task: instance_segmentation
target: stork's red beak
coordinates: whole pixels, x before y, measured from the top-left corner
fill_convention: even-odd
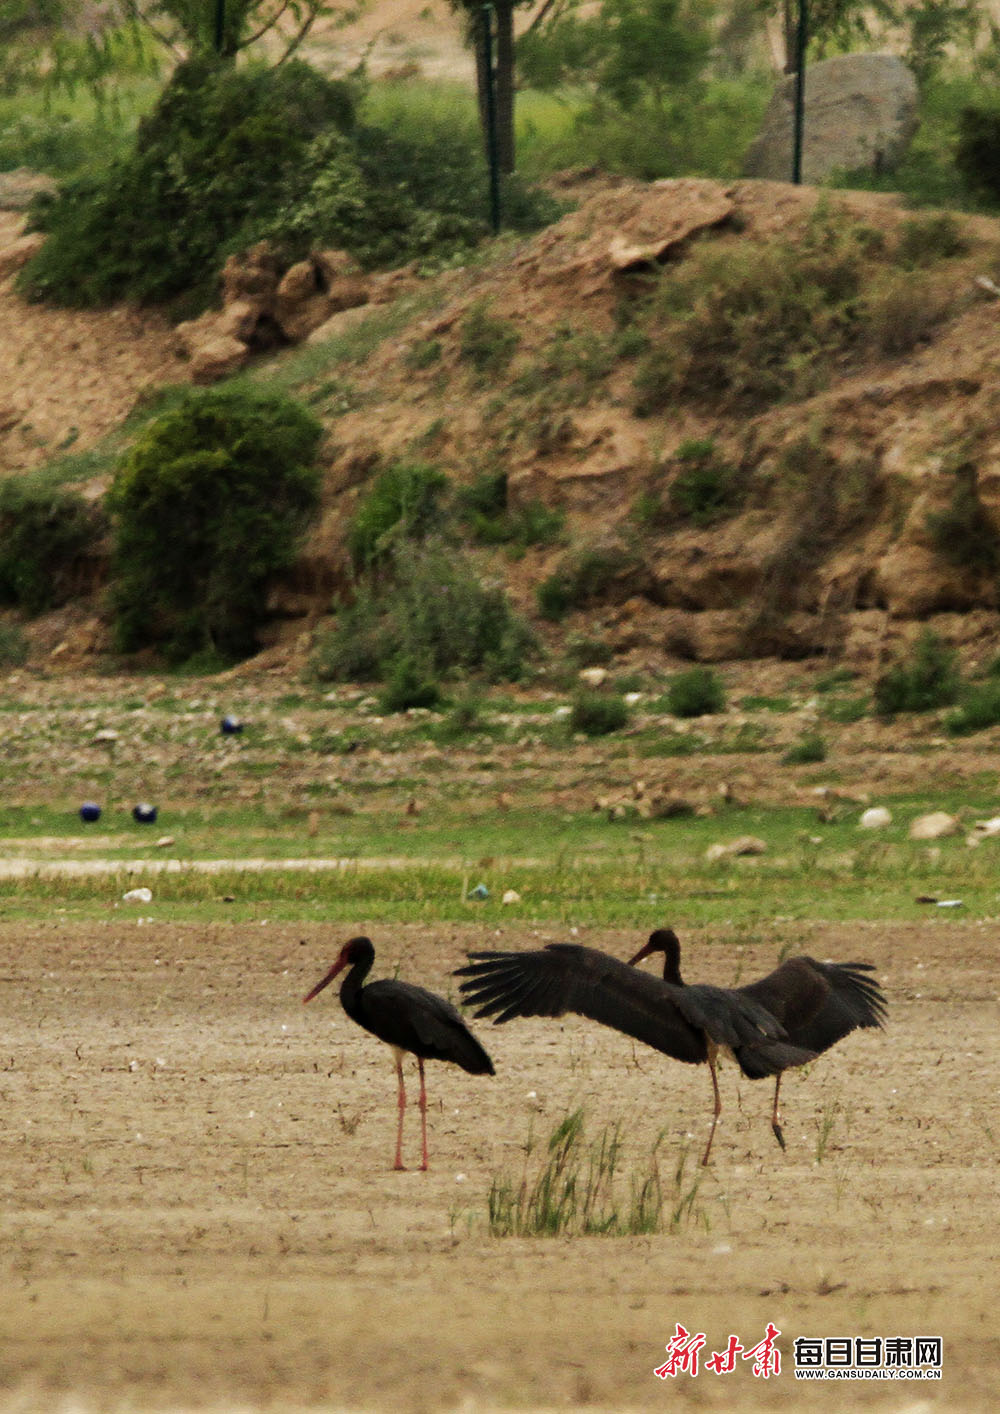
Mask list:
[[[656,950],[648,941],[629,961],[630,966],[635,965],[649,956],[653,954]]]
[[[347,964],[347,959],[343,951],[330,969],[303,999],[303,1004],[307,1003],[327,987],[344,968]]]

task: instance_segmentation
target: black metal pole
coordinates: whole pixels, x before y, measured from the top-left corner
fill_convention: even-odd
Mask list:
[[[489,168],[490,190],[491,225],[494,236],[499,233],[501,224],[500,183],[494,66],[492,44],[493,6],[485,3],[482,8],[483,60],[486,88],[487,155]]]
[[[792,183],[801,184],[802,178],[802,158],[804,127],[806,52],[808,36],[808,0],[799,0],[799,11],[796,38],[796,64],[794,106]]]
[[[215,48],[217,55],[222,55],[224,43],[225,15],[226,0],[215,0]]]

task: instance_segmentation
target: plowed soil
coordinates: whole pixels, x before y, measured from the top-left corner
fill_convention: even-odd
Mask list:
[[[521,1175],[529,1134],[540,1148],[569,1109],[584,1104],[590,1137],[620,1119],[625,1143],[621,1177],[645,1172],[656,1135],[665,1192],[686,1152],[682,1193],[689,1193],[710,1113],[710,1078],[583,1020],[474,1023],[496,1062],[495,1079],[429,1064],[431,1171],[420,1173],[417,1104],[406,1113],[406,1173],[390,1171],[397,1109],[390,1052],[345,1017],[332,990],[304,1009],[299,999],[329,964],[341,939],[311,926],[184,927],[146,924],[0,926],[3,951],[0,1062],[0,1405],[12,1410],[605,1408],[799,1408],[865,1401],[881,1410],[994,1409],[1000,1362],[996,1324],[998,1003],[993,930],[947,920],[920,926],[813,927],[739,949],[705,933],[686,938],[690,979],[730,983],[771,968],[783,941],[819,957],[873,959],[891,1002],[887,1031],[856,1033],[782,1086],[787,1153],[769,1132],[770,1086],[722,1071],[724,1112],[711,1165],[676,1229],[644,1237],[491,1237],[485,1199],[494,1175]],[[804,1385],[793,1378],[793,1341],[799,1336],[942,1337],[942,1378],[936,1382]],[[455,995],[449,974],[471,946],[536,946],[556,933],[415,927],[385,938],[372,920],[377,975],[399,975]],[[782,1372],[764,1381],[741,1359],[733,1373],[655,1378],[677,1324],[706,1338],[702,1358],[725,1349],[731,1332],[749,1350],[771,1322],[781,1331]],[[637,938],[609,932],[580,939],[626,956]]]

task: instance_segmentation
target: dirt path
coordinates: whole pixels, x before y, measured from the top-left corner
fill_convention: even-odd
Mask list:
[[[677,1233],[635,1238],[491,1239],[485,1227],[485,1196],[494,1174],[519,1174],[528,1133],[543,1141],[570,1107],[585,1103],[592,1135],[613,1118],[624,1122],[627,1169],[639,1169],[664,1125],[663,1175],[703,1138],[710,1108],[707,1073],[670,1063],[588,1022],[531,1022],[479,1030],[498,1066],[495,1080],[429,1067],[432,1172],[388,1172],[395,1120],[394,1085],[388,1053],[345,1019],[333,996],[304,1009],[298,1000],[329,962],[338,940],[316,927],[141,927],[0,927],[3,1037],[0,1047],[0,1408],[20,1411],[197,1408],[414,1410],[570,1407],[617,1409],[831,1407],[845,1400],[840,1385],[804,1386],[790,1374],[796,1336],[942,1336],[942,1382],[850,1392],[886,1411],[992,1409],[1000,1368],[995,1306],[998,1029],[994,937],[982,926],[797,928],[790,942],[817,955],[876,959],[892,1002],[890,1031],[855,1035],[783,1087],[787,1154],[776,1149],[767,1122],[769,1089],[723,1074],[724,1114],[712,1167]],[[747,1348],[762,1338],[769,1320],[779,1328],[785,1369],[765,1384],[748,1367],[661,1382],[652,1375],[678,1322],[719,1352],[733,1332]],[[372,922],[382,974],[394,971],[443,991],[465,948],[483,943],[481,929],[403,929],[389,942]],[[703,980],[732,981],[737,957],[705,935],[689,938],[689,969]],[[772,966],[781,936],[740,956],[745,976]],[[635,938],[611,933],[588,939],[623,954]],[[538,945],[537,933],[508,931],[502,945]],[[407,1152],[415,1155],[416,1107],[408,1117]]]

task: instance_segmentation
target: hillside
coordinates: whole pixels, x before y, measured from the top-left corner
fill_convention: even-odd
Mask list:
[[[994,655],[999,634],[993,541],[1000,519],[994,290],[1000,227],[987,217],[915,218],[890,197],[850,192],[827,197],[780,184],[683,180],[653,184],[568,177],[561,194],[579,202],[562,220],[528,241],[508,241],[464,269],[401,281],[402,295],[327,343],[258,362],[260,377],[275,365],[327,425],[325,508],[292,580],[274,593],[274,642],[302,646],[345,578],[344,530],[377,469],[401,460],[432,463],[458,487],[505,475],[510,512],[542,507],[564,517],[556,543],[480,547],[477,554],[553,641],[584,630],[620,656],[698,660],[829,655],[869,672],[928,618],[972,659]],[[37,464],[63,445],[82,451],[118,424],[141,390],[184,375],[169,328],[156,317],[121,311],[80,315],[22,306],[8,286],[0,289],[5,417],[0,422],[0,466],[8,474]],[[69,637],[68,662],[105,644],[96,600],[39,622],[31,631],[41,656]],[[813,262],[783,306],[741,309],[749,289],[799,252]],[[554,574],[571,583],[567,615],[558,626],[539,616],[535,591]],[[826,304],[801,306],[812,277],[829,286]],[[719,346],[691,352],[700,327]],[[988,541],[966,554],[962,535]],[[722,292],[733,271],[744,284]]]

